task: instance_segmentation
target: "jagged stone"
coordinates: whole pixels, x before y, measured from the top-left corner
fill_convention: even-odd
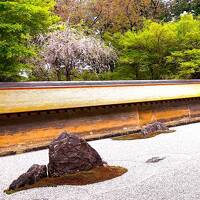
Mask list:
[[[103,166],[104,162],[102,160],[100,156],[95,149],[94,149],[83,139],[78,136],[70,134],[66,132],[63,132],[62,134],[49,145],[49,156],[48,173],[50,177],[56,177],[61,176],[67,173],[74,173],[78,171],[82,171],[89,170],[95,167],[99,166]]]
[[[169,128],[164,124],[160,122],[155,122],[151,124],[149,124],[141,129],[141,133],[146,136],[147,135],[158,132],[162,132],[169,131]]]
[[[29,168],[27,172],[21,175],[15,180],[10,184],[9,189],[10,190],[14,190],[25,186],[26,185],[31,185],[35,183],[43,178],[47,177],[47,169],[46,165],[40,165],[34,164]]]

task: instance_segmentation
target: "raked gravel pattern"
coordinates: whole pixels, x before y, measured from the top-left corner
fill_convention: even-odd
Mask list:
[[[128,172],[123,176],[107,181],[90,185],[82,186],[64,186],[34,189],[23,191],[11,195],[7,195],[2,191],[7,188],[12,181],[27,170],[33,164],[48,164],[48,151],[46,150],[5,157],[0,157],[0,200],[200,200],[200,123],[197,123],[173,128],[177,131],[173,133],[159,135],[153,138],[141,140],[123,141],[114,141],[110,139],[100,140],[89,143],[99,152],[103,159],[111,165],[118,165],[128,168]],[[167,158],[157,163],[145,163],[145,161],[154,156],[165,157]]]

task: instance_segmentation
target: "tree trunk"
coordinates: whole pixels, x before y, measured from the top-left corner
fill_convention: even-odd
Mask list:
[[[151,67],[149,68],[150,72],[151,80],[154,80],[154,71],[153,67]]]
[[[138,81],[139,77],[139,68],[137,64],[135,64],[133,65],[135,72],[135,77]]]
[[[56,74],[58,82],[59,81],[61,81],[61,74],[60,70],[56,70]]]
[[[71,81],[71,77],[70,74],[71,76],[70,71],[68,67],[65,67],[65,77],[66,81]]]

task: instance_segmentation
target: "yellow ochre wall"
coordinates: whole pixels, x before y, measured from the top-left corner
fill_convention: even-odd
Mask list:
[[[187,98],[200,97],[200,84],[185,84],[181,85],[165,85],[131,86],[127,86],[123,85],[115,87],[100,86],[96,87],[87,87],[57,88],[53,88],[21,89],[10,89],[8,90],[4,89],[0,89],[0,114],[34,111],[45,110],[59,109],[66,108],[72,108],[93,106],[106,105],[118,104],[131,103],[164,100]]]

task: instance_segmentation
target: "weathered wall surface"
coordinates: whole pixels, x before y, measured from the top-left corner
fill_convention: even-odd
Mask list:
[[[200,97],[200,83],[196,84],[158,85],[134,85],[92,86],[88,86],[86,87],[80,86],[64,88],[41,88],[33,89],[35,88],[25,89],[16,89],[0,88],[0,114],[10,113],[25,112],[44,110],[61,109],[85,107],[122,104],[153,101],[168,100],[188,98],[196,97]]]
[[[0,115],[0,155],[6,152],[13,151],[20,152],[29,149],[41,147],[46,145],[62,131],[65,130],[78,134],[89,139],[109,136],[117,134],[123,134],[128,132],[137,131],[144,125],[156,121],[164,122],[172,126],[174,125],[185,124],[193,122],[200,121],[200,98],[190,98],[192,99],[187,99],[164,101],[148,102],[128,104],[94,107],[57,110],[36,112],[15,114]]]

